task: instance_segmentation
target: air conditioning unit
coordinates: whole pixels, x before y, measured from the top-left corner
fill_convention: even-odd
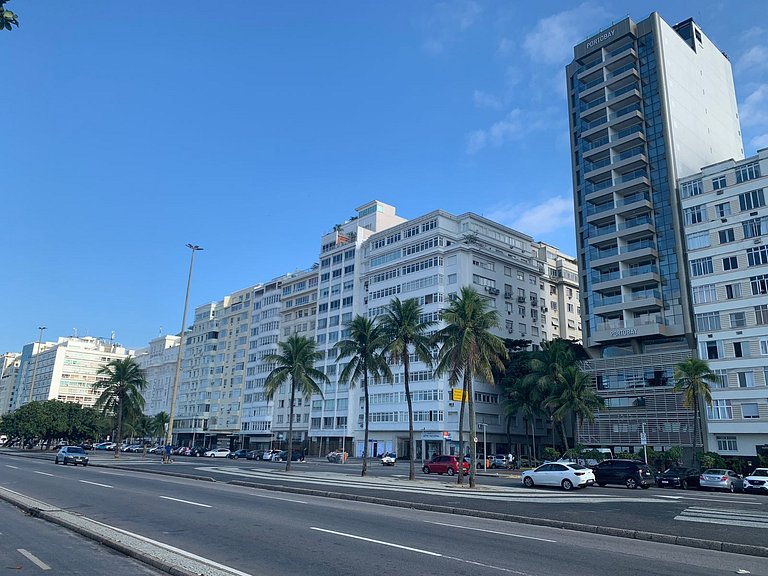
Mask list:
[[[526,298],[523,296],[518,296],[517,298],[517,302],[520,303],[524,303],[526,302]]]
[[[761,238],[757,238],[754,240],[754,244],[760,244],[761,242]]]
[[[486,292],[490,292],[491,288],[490,286],[485,286],[485,290]]]
[[[506,299],[511,299],[513,298],[512,293],[508,292],[505,292],[504,297]]]
[[[489,291],[490,294],[496,295],[500,294],[500,290],[496,288],[491,288]]]
[[[541,306],[541,311],[542,313],[546,313],[548,312],[548,308],[544,306]]]

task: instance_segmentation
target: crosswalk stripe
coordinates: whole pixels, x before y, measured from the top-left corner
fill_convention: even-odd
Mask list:
[[[699,507],[689,507],[673,518],[676,520],[701,523],[718,524],[743,527],[768,529],[768,517],[762,514],[747,510],[728,510],[714,509]]]

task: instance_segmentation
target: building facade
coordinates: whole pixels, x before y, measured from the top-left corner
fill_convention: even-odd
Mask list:
[[[567,74],[578,257],[585,346],[593,359],[583,366],[593,377],[599,393],[604,396],[609,407],[598,414],[596,423],[583,426],[583,443],[631,451],[639,447],[642,431],[653,448],[692,443],[692,411],[682,405],[680,395],[673,392],[672,367],[695,352],[679,198],[676,193],[676,180],[724,158],[744,158],[730,62],[691,19],[670,27],[656,12],[637,24],[628,17],[576,46]]]
[[[683,212],[698,353],[720,377],[712,387],[712,405],[705,408],[707,449],[726,455],[755,457],[759,446],[768,449],[768,209],[765,204],[768,193],[768,149],[762,149],[756,156],[740,161],[729,160],[703,168],[701,172],[681,180],[679,186]]]
[[[14,394],[16,390],[16,382],[21,364],[21,354],[9,352],[0,356],[0,416],[11,411],[13,407],[14,398]]]
[[[179,350],[179,336],[164,335],[151,340],[147,348],[137,350],[135,361],[144,372],[147,384],[143,394],[145,401],[144,414],[153,416],[161,412],[170,413],[171,396]]]

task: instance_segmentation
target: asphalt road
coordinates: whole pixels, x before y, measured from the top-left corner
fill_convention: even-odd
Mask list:
[[[453,572],[480,576],[503,573],[535,576],[572,573],[639,575],[650,574],[684,576],[711,572],[768,574],[766,559],[519,524],[264,490],[126,470],[56,466],[50,461],[24,458],[0,459],[0,489],[19,492],[169,547],[183,550],[251,575],[356,575],[374,570],[400,575]],[[224,465],[234,471],[239,467]]]
[[[0,501],[0,574],[41,574],[75,576],[102,576],[106,574],[113,576],[160,576],[161,572],[102,546],[86,538],[37,518],[33,518],[10,504]]]
[[[619,528],[624,528],[726,542],[764,546],[768,543],[768,499],[765,495],[651,488],[630,490],[622,486],[591,487],[567,493],[557,488],[524,489],[519,480],[505,471],[490,470],[478,479],[479,490],[473,492],[456,487],[456,478],[423,474],[419,469],[416,483],[407,481],[407,462],[398,463],[395,467],[383,467],[375,461],[369,468],[370,476],[364,483],[360,478],[360,461],[340,465],[317,460],[293,464],[291,474],[284,473],[285,464],[208,458],[177,458],[173,464],[162,465],[158,458],[122,454],[117,464],[113,457],[94,453],[94,462],[136,469],[170,472],[210,477],[223,482],[238,480],[273,486],[299,487],[371,496],[384,496],[396,500],[465,508]]]

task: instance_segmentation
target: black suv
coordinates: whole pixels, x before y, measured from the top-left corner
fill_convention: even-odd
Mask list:
[[[654,476],[649,466],[640,461],[630,460],[613,459],[611,460],[604,460],[594,467],[595,481],[601,487],[607,484],[622,484],[629,488],[634,489],[639,486],[644,489],[649,488],[655,481]]]

